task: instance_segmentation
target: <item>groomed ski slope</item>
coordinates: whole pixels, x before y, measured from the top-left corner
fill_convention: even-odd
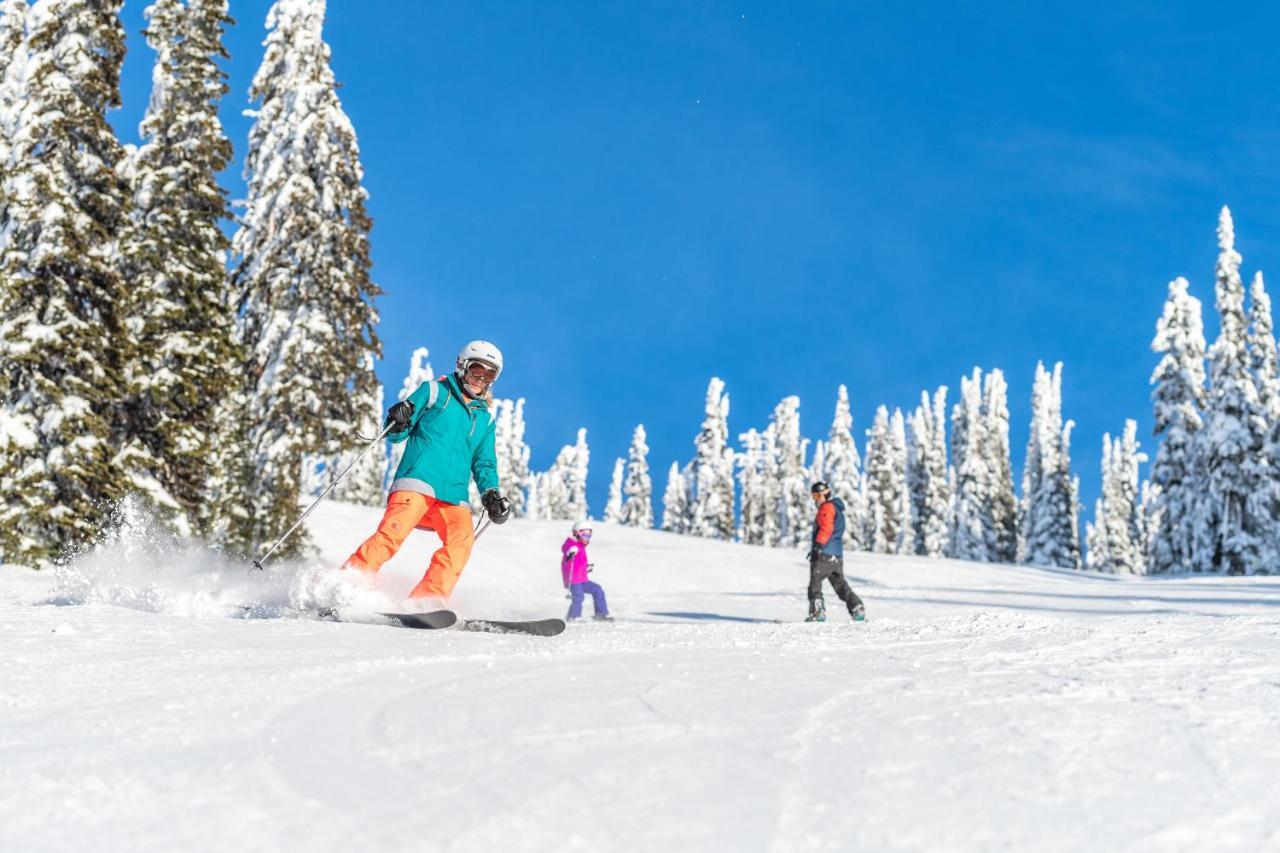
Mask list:
[[[1133,580],[1026,568],[862,555],[850,559],[850,577],[867,600],[870,622],[853,625],[836,605],[827,625],[803,625],[806,568],[798,554],[599,525],[591,556],[619,620],[615,625],[580,624],[555,639],[411,630],[374,624],[383,593],[349,586],[321,564],[336,564],[375,526],[377,510],[328,504],[310,525],[325,560],[274,568],[266,577],[148,533],[142,522],[58,577],[11,568],[0,571],[0,850],[10,851],[691,850],[755,851],[828,850],[1280,850],[1280,579]],[[565,524],[514,522],[482,538],[456,596],[464,615],[513,618],[563,614],[557,555]],[[419,532],[380,579],[392,600],[415,582],[434,540]],[[350,623],[266,617],[310,601],[338,605]]]

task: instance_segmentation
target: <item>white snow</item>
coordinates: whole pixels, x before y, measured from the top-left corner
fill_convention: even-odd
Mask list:
[[[0,851],[687,850],[762,851],[817,850],[1260,850],[1280,847],[1276,770],[1280,763],[1280,582],[1263,578],[1150,579],[866,554],[851,557],[848,574],[867,602],[870,621],[852,625],[828,592],[831,623],[804,625],[806,568],[796,553],[598,524],[591,555],[619,622],[575,625],[556,639],[408,630],[375,623],[416,580],[435,539],[419,532],[380,577],[381,593],[332,570],[377,523],[377,509],[328,504],[314,514],[311,532],[324,554],[310,565],[271,566],[265,575],[154,533],[136,516],[98,551],[56,576],[9,567],[0,572]],[[515,521],[484,534],[455,597],[465,614],[516,617],[563,613],[557,551],[566,523]],[[338,603],[353,623],[265,617],[303,599]]]

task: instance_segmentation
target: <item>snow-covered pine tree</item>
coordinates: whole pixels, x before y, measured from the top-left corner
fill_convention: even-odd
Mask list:
[[[1195,562],[1199,569],[1237,574],[1254,571],[1260,558],[1259,520],[1251,517],[1251,498],[1262,483],[1265,419],[1252,372],[1247,345],[1247,326],[1243,283],[1239,271],[1241,257],[1234,247],[1234,228],[1229,209],[1222,207],[1218,231],[1220,251],[1216,271],[1216,304],[1220,320],[1220,334],[1209,351],[1209,390],[1205,413],[1205,426],[1199,435],[1199,456],[1207,481],[1200,487],[1203,498],[1193,525],[1203,533],[1197,537]]]
[[[894,553],[903,555],[915,553],[915,535],[912,516],[913,508],[907,477],[908,471],[908,451],[904,416],[900,409],[895,408],[890,424],[890,444],[896,496],[891,525],[894,532],[891,542]]]
[[[495,427],[495,443],[498,460],[498,477],[503,493],[508,499],[512,516],[517,518],[525,517],[528,511],[527,491],[530,487],[529,463],[531,451],[524,438],[526,429],[524,419],[524,397],[515,401],[498,399],[494,401]]]
[[[1252,496],[1250,514],[1256,520],[1260,551],[1257,564],[1273,572],[1280,563],[1280,468],[1273,464],[1270,444],[1272,435],[1280,436],[1280,368],[1277,364],[1277,347],[1274,333],[1270,299],[1260,270],[1252,280],[1250,291],[1250,320],[1248,344],[1254,381],[1258,390],[1261,412],[1265,425],[1263,457],[1252,461],[1260,481]]]
[[[603,517],[604,522],[616,523],[620,522],[622,517],[622,493],[626,464],[625,460],[619,457],[615,461]]]
[[[931,399],[927,391],[922,391],[920,404],[913,413],[910,423],[908,466],[908,482],[912,498],[915,553],[939,558],[946,552],[950,495],[946,449],[946,386],[940,386]]]
[[[326,466],[329,477],[337,478],[350,464],[355,465],[333,491],[333,499],[366,506],[383,506],[385,502],[385,481],[389,458],[387,440],[377,441],[372,451],[368,451],[368,440],[380,434],[383,427],[385,406],[382,384],[378,383],[373,387],[371,397],[362,408],[359,435],[364,438],[359,446],[331,460]],[[368,354],[369,370],[373,370],[372,355]]]
[[[868,528],[865,498],[863,487],[862,464],[853,433],[853,421],[847,387],[840,384],[833,419],[825,449],[825,474],[834,496],[841,498],[846,506],[845,546],[854,549],[866,548],[865,532]]]
[[[251,435],[258,474],[250,491],[257,509],[248,539],[260,543],[286,527],[297,513],[299,474],[305,455],[335,456],[357,445],[360,422],[377,380],[369,367],[368,355],[380,353],[373,300],[381,292],[370,278],[369,234],[370,226],[356,134],[341,105],[323,33],[324,0],[277,0],[269,13],[265,55],[249,93],[258,106],[246,156],[248,200],[232,246],[237,260],[232,282],[240,311],[238,337],[250,357],[248,397],[254,417]],[[304,539],[295,535],[284,549],[296,553]]]
[[[1070,435],[1074,425],[1072,421],[1062,422],[1062,362],[1057,363],[1051,374],[1039,361],[1033,386],[1031,423],[1022,482],[1022,498],[1019,515],[1019,561],[1036,565],[1079,568],[1078,508],[1077,503],[1078,486],[1070,471]]]
[[[579,428],[577,438],[574,448],[573,465],[568,472],[568,493],[570,501],[569,508],[574,519],[590,518],[590,511],[586,493],[589,470],[589,462],[590,456],[586,428]]]
[[[7,185],[0,188],[0,222],[4,219],[4,207],[12,189],[7,187],[11,151],[21,112],[27,100],[27,83],[28,49],[26,35],[27,18],[30,10],[28,0],[0,0],[0,181]],[[7,237],[0,232],[0,249]]]
[[[807,477],[811,484],[820,481],[826,482],[827,478],[826,442],[822,440],[817,440],[814,444],[814,450]]]
[[[1154,433],[1162,438],[1151,471],[1151,481],[1158,489],[1155,529],[1151,549],[1151,573],[1165,573],[1190,570],[1194,563],[1195,524],[1200,502],[1201,476],[1198,466],[1198,438],[1203,426],[1201,411],[1205,401],[1205,342],[1200,301],[1189,295],[1187,279],[1179,277],[1168,284],[1168,296],[1151,345],[1153,351],[1162,356],[1150,379],[1154,409]]]
[[[773,475],[776,487],[772,496],[776,498],[774,514],[777,532],[776,545],[783,547],[794,547],[808,542],[812,512],[807,475],[806,459],[808,440],[801,437],[800,426],[800,399],[794,395],[781,400],[775,408],[770,426],[771,440],[766,439],[766,445],[772,449]]]
[[[429,358],[429,349],[425,347],[418,347],[411,355],[409,368],[397,397],[397,402],[405,400],[423,383],[435,378]],[[389,485],[402,459],[406,444],[402,442],[391,445],[386,478],[387,485]]]
[[[762,436],[755,428],[738,436],[743,449],[737,457],[740,499],[740,520],[738,534],[739,541],[749,544],[764,544],[765,516],[770,510],[764,487],[767,471],[762,452]]]
[[[905,429],[899,409],[895,411],[898,417],[891,419],[886,406],[881,405],[877,410],[872,426],[867,432],[865,491],[870,523],[867,539],[871,550],[882,553],[910,553],[914,548],[914,535],[911,531],[910,518],[910,498],[906,482],[906,462]]]
[[[20,115],[14,117],[0,233],[5,234],[0,274],[5,284],[0,307],[0,560],[39,566],[96,534],[111,501],[121,496],[123,483],[113,457],[110,432],[122,394],[122,375],[118,343],[123,335],[118,311],[123,285],[116,262],[116,239],[127,216],[128,190],[118,171],[124,152],[105,116],[108,110],[120,105],[119,78],[125,48],[119,0],[43,0],[26,14],[29,52],[25,66]],[[16,5],[4,9],[22,14]]]
[[[1017,550],[1017,500],[1014,493],[1009,436],[1009,415],[1007,399],[1007,384],[1000,369],[992,369],[985,377],[983,399],[984,451],[988,459],[987,465],[991,475],[991,511],[996,537],[992,561],[1011,563],[1015,561]]]
[[[982,404],[982,371],[976,367],[971,377],[962,378],[959,403],[952,410],[952,455],[955,468],[954,496],[949,527],[949,557],[990,563],[997,552],[997,534],[992,506],[993,479]]]
[[[728,418],[730,402],[722,380],[713,376],[709,383],[706,397],[702,427],[695,441],[695,458],[684,474],[687,486],[691,492],[689,512],[691,517],[688,532],[701,536],[720,539],[731,539],[734,534],[734,492],[733,457],[728,445]]]
[[[226,194],[216,180],[233,153],[218,117],[218,103],[228,89],[219,62],[227,56],[221,40],[229,19],[225,0],[156,0],[146,11],[148,25],[144,35],[156,54],[149,107],[139,127],[143,142],[129,162],[132,209],[120,246],[122,273],[131,286],[124,290],[121,309],[127,334],[120,344],[124,357],[125,398],[114,429],[119,461],[128,489],[143,493],[184,534],[207,523],[216,427],[213,418],[239,377],[243,358],[233,341],[233,315],[226,292],[225,253],[229,244],[219,224],[230,217]]]
[[[1268,427],[1280,418],[1280,368],[1277,357],[1277,347],[1274,331],[1270,297],[1266,290],[1263,275],[1260,271],[1255,274],[1250,287],[1250,319],[1247,343],[1253,375]]]
[[[1088,544],[1087,565],[1091,570],[1115,574],[1146,574],[1144,558],[1144,538],[1145,522],[1140,513],[1139,466],[1147,457],[1138,451],[1135,420],[1127,420],[1122,438],[1113,441],[1109,433],[1104,436],[1103,446],[1101,494],[1096,503],[1094,522],[1088,526]]]
[[[525,517],[532,520],[546,520],[548,516],[544,499],[545,492],[543,488],[544,478],[543,473],[530,473],[528,481],[526,512]]]
[[[678,534],[685,533],[688,519],[687,496],[687,490],[678,463],[673,462],[669,470],[668,476],[663,498],[663,507],[662,530]]]
[[[627,474],[623,492],[624,496],[621,517],[621,521],[624,525],[646,529],[652,528],[654,524],[652,500],[652,484],[647,458],[649,449],[646,440],[646,433],[643,425],[636,425],[628,455]]]

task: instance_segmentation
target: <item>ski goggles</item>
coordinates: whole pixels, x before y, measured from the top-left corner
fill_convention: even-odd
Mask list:
[[[589,529],[583,530],[575,531],[575,535],[580,539],[585,541],[591,539],[592,535],[592,531]]]
[[[474,360],[465,363],[463,369],[466,376],[471,379],[477,381],[491,382],[495,381],[499,374],[499,369],[493,365],[483,362]]]

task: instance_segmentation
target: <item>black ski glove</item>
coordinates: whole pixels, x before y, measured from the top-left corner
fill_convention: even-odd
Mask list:
[[[488,489],[481,497],[481,501],[492,522],[496,524],[502,524],[506,522],[510,515],[509,501],[499,493],[497,489]]]
[[[818,559],[820,552],[819,548],[811,548],[807,555],[808,562],[813,562]]]
[[[410,426],[415,404],[408,400],[404,400],[390,407],[387,414],[385,425],[392,425],[392,432],[402,432]]]
[[[587,572],[588,574],[592,573],[594,569],[594,565],[593,563],[589,563],[587,567]]]

